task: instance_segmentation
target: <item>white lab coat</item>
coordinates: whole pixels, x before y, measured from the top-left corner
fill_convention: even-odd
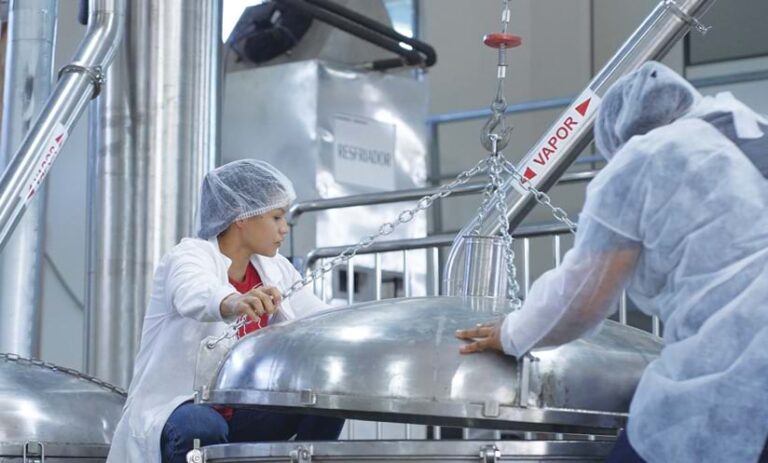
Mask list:
[[[160,436],[167,419],[176,407],[193,398],[193,387],[198,349],[205,337],[221,335],[228,328],[219,311],[220,303],[227,295],[238,292],[229,284],[227,272],[232,261],[220,252],[216,239],[206,240],[186,238],[163,257],[156,270],[150,300],[144,320],[140,349],[135,362],[134,373],[123,414],[115,432],[107,463],[161,463]],[[284,291],[300,276],[287,259],[279,255],[275,257],[254,256],[251,261],[257,270],[265,286],[272,286]],[[269,323],[301,317],[329,307],[314,295],[308,286],[281,303],[278,314]]]

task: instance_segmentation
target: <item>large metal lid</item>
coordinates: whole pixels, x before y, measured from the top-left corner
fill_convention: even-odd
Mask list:
[[[353,418],[430,424],[558,431],[590,432],[621,427],[643,369],[660,353],[661,341],[649,333],[608,321],[598,335],[547,351],[535,351],[532,357],[521,361],[495,352],[461,356],[458,351],[463,342],[453,337],[456,330],[497,318],[503,310],[490,314],[489,309],[504,309],[485,298],[435,297],[388,300],[352,306],[269,327],[242,339],[229,351],[209,389],[200,391],[198,400],[209,403],[238,404],[277,409],[311,409],[315,412]]]
[[[105,457],[125,401],[125,393],[118,388],[70,369],[39,361],[26,359],[10,354],[0,354],[0,457],[21,456],[26,450],[27,454],[39,454],[42,449],[47,457],[80,457],[84,458]]]

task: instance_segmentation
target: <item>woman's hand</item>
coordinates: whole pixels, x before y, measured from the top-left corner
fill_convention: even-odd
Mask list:
[[[461,347],[460,350],[461,354],[480,352],[487,350],[493,350],[503,352],[501,341],[501,327],[504,319],[503,318],[494,322],[479,324],[474,329],[456,330],[456,337],[463,340],[468,340],[472,342]]]
[[[237,316],[244,315],[255,321],[265,314],[272,314],[276,312],[282,297],[280,291],[274,287],[258,287],[252,289],[246,293],[242,294],[233,293],[222,300],[220,307],[220,311],[223,318],[231,318]]]

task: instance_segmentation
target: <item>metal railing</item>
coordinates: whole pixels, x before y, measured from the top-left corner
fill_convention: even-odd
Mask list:
[[[438,192],[439,186],[364,194],[334,198],[310,200],[294,203],[288,212],[286,218],[291,229],[289,237],[289,251],[291,255],[295,254],[293,235],[293,230],[302,214],[334,209],[394,203],[417,200],[421,198]],[[599,170],[568,173],[561,177],[558,184],[570,184],[588,182],[598,174]],[[452,196],[462,196],[481,193],[488,186],[486,181],[478,181],[461,185],[453,190]],[[455,232],[451,237],[455,237]],[[339,249],[339,253],[344,249]]]

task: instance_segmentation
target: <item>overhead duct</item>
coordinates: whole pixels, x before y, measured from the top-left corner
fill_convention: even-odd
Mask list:
[[[14,153],[29,130],[50,94],[53,80],[53,52],[55,40],[58,2],[54,0],[13,0],[10,5],[9,21],[8,52],[6,59],[3,104],[2,131],[0,138],[0,169],[8,166]],[[9,241],[10,245],[0,251],[0,352],[10,352],[29,357],[39,357],[39,325],[40,309],[39,304],[41,291],[45,198],[43,193],[29,203],[27,214],[20,222]]]
[[[363,2],[348,0],[274,0],[247,8],[239,20],[228,40],[232,57],[226,60],[226,68],[231,71],[263,65],[278,65],[315,59],[339,66],[365,66],[374,63],[386,63],[386,66],[377,65],[372,69],[379,69],[420,64],[430,67],[434,62],[434,52],[430,46],[424,54],[432,57],[419,58],[419,53],[411,48],[423,50],[422,43],[401,35],[391,28],[391,21],[384,3],[380,0]]]

